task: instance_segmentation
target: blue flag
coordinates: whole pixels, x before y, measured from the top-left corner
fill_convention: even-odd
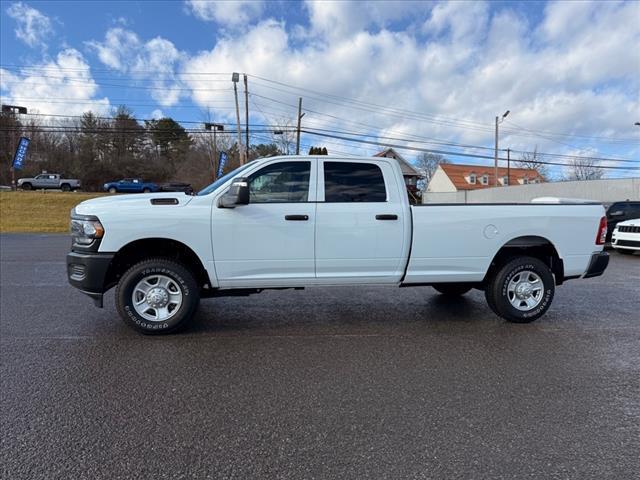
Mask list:
[[[12,165],[13,169],[17,170],[22,169],[23,164],[27,153],[28,147],[30,143],[30,139],[25,137],[21,137],[17,148],[15,154]]]
[[[222,176],[223,170],[227,160],[227,156],[226,152],[220,152],[219,162],[218,165],[218,169],[216,177],[219,178]]]

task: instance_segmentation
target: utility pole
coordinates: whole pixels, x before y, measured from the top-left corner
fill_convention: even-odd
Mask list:
[[[495,118],[495,137],[494,160],[494,174],[495,186],[499,185],[498,184],[498,152],[499,134],[498,132],[499,118],[497,115]]]
[[[507,148],[507,186],[511,185],[510,184],[510,148]]]
[[[235,104],[236,108],[237,126],[238,148],[239,157],[240,165],[244,165],[244,151],[242,143],[242,135],[240,119],[239,107],[237,87],[237,84],[239,80],[239,73],[235,72],[232,75],[232,81],[234,85]]]
[[[247,87],[248,81],[247,74],[243,74],[244,85],[245,91],[245,124],[246,154],[245,158],[248,162],[249,154],[249,115],[248,92],[248,85]]]
[[[297,127],[296,151],[296,155],[299,155],[300,146],[301,124],[301,120],[302,118],[305,114],[301,112],[302,106],[302,97],[300,97],[299,100],[298,110]]]
[[[499,186],[498,175],[498,157],[499,135],[498,127],[511,111],[507,110],[502,116],[501,118],[497,116],[495,118],[495,138],[494,161],[494,177],[495,183],[494,181],[495,186]]]

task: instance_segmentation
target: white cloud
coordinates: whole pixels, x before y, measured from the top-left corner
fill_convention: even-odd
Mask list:
[[[264,2],[260,0],[233,0],[221,1],[199,0],[185,0],[186,8],[198,18],[205,21],[213,21],[223,25],[233,27],[249,23],[260,17],[264,8]]]
[[[249,91],[295,106],[298,94],[304,97],[303,107],[343,119],[333,119],[309,111],[302,124],[363,131],[371,124],[376,130],[484,145],[491,145],[493,117],[509,109],[511,125],[504,123],[503,145],[529,150],[536,146],[557,152],[566,147],[545,137],[515,136],[516,124],[528,128],[585,135],[631,137],[629,118],[640,115],[637,74],[640,70],[640,58],[631,46],[640,44],[640,23],[628,20],[638,17],[640,3],[609,3],[593,15],[591,5],[585,5],[586,13],[572,15],[583,23],[567,38],[559,38],[562,32],[556,27],[568,14],[561,7],[548,6],[539,28],[509,8],[493,9],[483,2],[453,2],[436,4],[431,11],[416,11],[409,14],[376,10],[376,5],[347,2],[306,3],[312,32],[301,43],[300,26],[289,26],[275,20],[265,20],[247,29],[242,35],[222,36],[210,50],[195,54],[181,65],[184,72],[246,72],[300,87],[397,109],[424,112],[427,116],[404,114],[370,106],[359,109],[338,99],[320,98],[304,91],[286,93],[258,79],[250,79]],[[213,106],[232,94],[202,90],[212,87],[206,79],[186,75],[182,81],[192,89],[192,98],[200,107]],[[273,118],[286,110],[292,118],[296,109],[255,96],[254,101]],[[408,17],[411,22],[420,20],[423,29],[393,31],[392,21]],[[220,110],[231,118],[232,110]],[[374,31],[366,30],[373,24],[379,27]]]
[[[371,26],[378,28],[384,28],[390,23],[402,19],[406,20],[408,16],[416,18],[427,14],[430,8],[429,4],[422,1],[401,0],[391,2],[377,1],[368,2],[353,0],[305,0],[305,7],[308,12],[311,29],[311,33],[322,36],[324,40],[329,40],[349,36]]]
[[[22,2],[18,2],[12,4],[6,11],[9,17],[15,20],[17,24],[15,31],[16,37],[31,47],[35,47],[40,46],[46,48],[45,40],[53,31],[51,20],[45,15],[38,10]]]
[[[96,51],[101,62],[108,67],[123,73],[132,74],[137,80],[151,80],[151,95],[161,106],[171,106],[179,101],[181,94],[181,85],[174,73],[179,63],[184,57],[184,53],[179,51],[173,43],[161,37],[156,37],[144,43],[134,32],[120,27],[115,27],[107,31],[103,42],[94,41],[86,43],[89,47]]]
[[[60,52],[54,60],[30,67],[17,73],[10,72],[0,69],[0,86],[2,90],[2,103],[8,103],[27,106],[30,113],[77,115],[89,110],[99,113],[107,113],[110,107],[108,98],[95,98],[98,87],[92,77],[89,66],[79,51],[72,49],[67,49]]]

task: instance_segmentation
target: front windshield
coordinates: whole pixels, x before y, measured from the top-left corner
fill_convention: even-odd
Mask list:
[[[224,175],[208,186],[203,189],[204,190],[199,191],[197,195],[200,196],[207,195],[215,190],[231,178],[235,176],[244,170],[251,166],[251,162],[248,163],[233,170]]]

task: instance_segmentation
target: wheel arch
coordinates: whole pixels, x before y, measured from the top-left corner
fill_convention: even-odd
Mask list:
[[[502,245],[493,258],[484,280],[485,283],[500,266],[504,265],[510,259],[519,256],[529,256],[540,259],[550,268],[554,275],[557,286],[564,282],[564,263],[555,245],[548,239],[544,237],[535,235],[524,235],[513,238]]]
[[[211,285],[210,279],[206,269],[197,254],[187,245],[177,240],[159,237],[153,237],[134,240],[120,248],[111,261],[105,279],[105,290],[113,287],[131,266],[147,258],[154,257],[161,257],[175,260],[183,264],[193,273],[194,277],[201,288],[206,285]]]

